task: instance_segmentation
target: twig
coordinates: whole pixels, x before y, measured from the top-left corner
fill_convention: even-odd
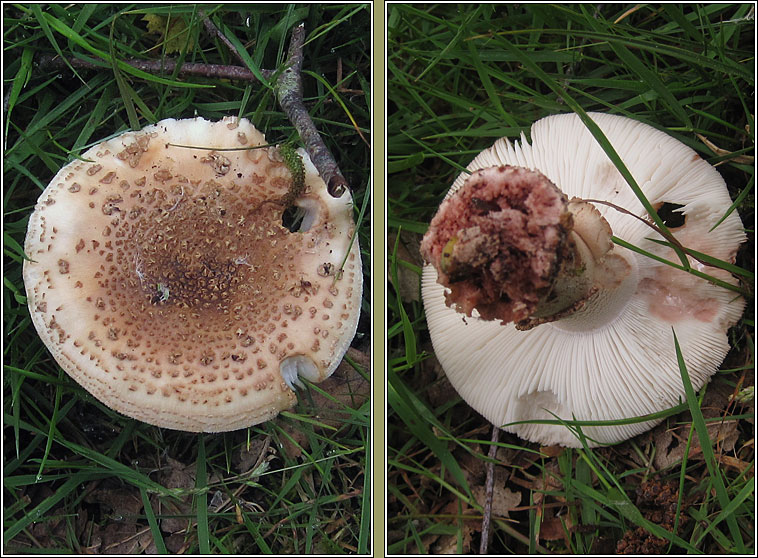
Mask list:
[[[203,10],[199,10],[199,14],[207,31],[211,34],[214,35],[225,44],[230,51],[232,55],[236,57],[238,61],[244,64],[244,61],[237,51],[233,44],[231,42],[218,28]]]
[[[303,46],[305,38],[304,24],[300,23],[293,31],[288,52],[287,67],[277,76],[275,88],[279,104],[298,133],[307,153],[325,183],[331,196],[340,197],[348,187],[347,182],[312,121],[303,102],[303,96],[301,72],[303,60]],[[193,63],[183,63],[178,70],[178,76],[199,76],[211,78],[250,81],[258,81],[255,75],[248,69],[240,66]],[[55,56],[43,55],[38,62],[41,69],[58,69],[111,70],[109,66],[76,58],[67,60]],[[168,58],[160,60],[146,60],[128,59],[123,62],[136,69],[152,74],[173,73],[177,68],[177,60]],[[235,49],[208,18],[203,14],[206,29],[223,40],[236,56]],[[261,75],[268,80],[278,73],[277,71],[261,69]]]
[[[230,79],[248,81],[258,81],[254,74],[246,68],[240,66],[197,63],[185,63],[180,66],[179,75],[186,76],[197,76],[222,79]],[[39,58],[39,66],[43,69],[66,69],[70,68],[88,70],[109,70],[112,68],[104,62],[100,64],[76,58],[65,60],[57,56],[44,55]],[[153,74],[173,73],[176,69],[177,61],[171,58],[166,58],[161,60],[145,60],[131,59],[123,60],[124,63],[136,69]],[[270,77],[276,72],[262,69],[261,74],[266,78]]]
[[[341,173],[337,165],[310,118],[302,99],[302,84],[301,71],[303,60],[303,45],[305,37],[304,24],[300,23],[293,31],[288,54],[287,68],[277,77],[277,97],[282,108],[299,134],[314,165],[327,185],[328,192],[334,197],[340,197],[347,187],[347,182]]]
[[[494,463],[497,452],[497,445],[500,429],[494,424],[491,439],[491,444],[488,453],[489,460],[486,467],[485,501],[484,506],[479,554],[483,555],[487,554],[488,547],[490,536],[490,530],[494,485]]]

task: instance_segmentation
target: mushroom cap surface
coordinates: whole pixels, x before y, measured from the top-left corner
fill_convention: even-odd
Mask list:
[[[305,188],[293,203],[306,214],[299,229],[292,231],[283,225],[284,203],[293,179],[276,148],[242,149],[266,144],[265,138],[246,119],[226,118],[216,123],[196,118],[181,120],[167,119],[137,132],[127,132],[100,143],[60,170],[40,197],[28,224],[23,272],[31,317],[38,333],[62,368],[91,394],[116,411],[151,424],[176,430],[216,432],[238,429],[268,420],[297,402],[293,387],[300,375],[317,382],[329,376],[337,366],[356,332],[362,291],[362,274],[358,242],[350,240],[355,230],[350,192],[333,199],[306,154],[299,150],[305,169]]]
[[[613,251],[629,263],[629,272],[617,288],[597,292],[576,313],[526,331],[517,330],[514,325],[464,316],[445,304],[445,288],[437,282],[437,271],[429,264],[423,269],[422,294],[435,353],[451,382],[464,400],[491,422],[523,438],[545,445],[581,446],[580,440],[564,425],[510,424],[514,422],[541,419],[609,420],[635,417],[664,410],[684,400],[684,391],[676,357],[673,330],[677,335],[694,389],[702,388],[730,350],[726,330],[741,317],[745,301],[730,291],[617,245]],[[615,148],[652,205],[677,204],[685,223],[670,230],[685,247],[731,262],[746,236],[736,211],[710,232],[732,203],[721,175],[690,148],[650,126],[619,116],[591,112],[591,116]],[[468,167],[469,172],[493,166],[512,165],[540,171],[570,197],[608,201],[644,218],[647,212],[596,141],[575,113],[546,117],[531,126],[531,145],[523,134],[519,143],[503,138],[477,156]],[[651,241],[662,238],[643,222],[600,203],[595,205],[617,237],[672,262],[679,262],[671,249]],[[653,427],[657,420],[625,425],[582,427],[591,445],[623,441]],[[729,273],[689,260],[694,268],[733,284],[737,282]],[[461,173],[446,196],[461,188],[470,173]]]

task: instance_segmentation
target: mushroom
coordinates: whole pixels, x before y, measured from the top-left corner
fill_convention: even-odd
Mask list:
[[[684,395],[673,339],[675,329],[694,388],[703,387],[728,352],[727,329],[740,318],[745,302],[732,291],[612,243],[611,234],[658,257],[678,262],[674,252],[644,220],[649,217],[638,198],[576,114],[546,117],[532,125],[530,145],[524,137],[513,143],[503,138],[477,156],[453,184],[422,241],[421,251],[426,263],[422,278],[422,294],[434,351],[453,386],[469,404],[491,422],[523,438],[546,445],[581,446],[579,438],[566,426],[519,422],[546,419],[591,421],[623,419],[651,414],[678,404]],[[669,230],[683,246],[731,262],[746,236],[736,211],[716,226],[732,203],[721,175],[692,150],[659,130],[625,117],[594,113],[590,116],[612,144],[654,208],[675,211]],[[653,427],[658,420],[582,429],[592,445],[616,443]],[[692,267],[731,284],[737,283],[729,273],[690,258]],[[590,203],[588,198],[611,203]]]
[[[137,132],[127,132],[97,145],[59,171],[40,197],[29,222],[25,245],[27,257],[23,272],[31,318],[43,342],[64,370],[94,396],[116,411],[151,424],[176,430],[215,432],[234,430],[266,421],[296,403],[295,387],[302,377],[317,383],[333,373],[356,332],[362,289],[362,272],[349,192],[332,199],[305,152],[298,150],[304,169],[304,184],[297,184],[277,147],[250,149],[267,144],[264,136],[245,119],[225,118],[217,123],[196,118],[181,120],[167,119]],[[285,226],[283,215],[294,208],[304,215],[298,226]]]

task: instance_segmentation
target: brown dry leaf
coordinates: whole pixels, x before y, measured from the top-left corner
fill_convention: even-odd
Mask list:
[[[698,133],[696,134],[701,141],[713,151],[713,153],[719,156],[728,156],[732,154],[732,152],[730,152],[717,146],[712,142],[702,135]],[[735,156],[728,159],[737,163],[750,164],[754,163],[754,156],[740,155],[739,156]]]
[[[144,554],[158,554],[158,549],[152,534],[150,530],[148,529],[142,532],[137,539],[138,541],[139,551]]]
[[[168,456],[166,465],[160,471],[160,481],[163,486],[170,489],[172,488],[191,489],[195,487],[195,464],[186,465]],[[180,500],[173,498],[160,499],[161,506],[160,511],[161,515],[192,516],[192,497],[189,493]],[[176,533],[187,528],[191,521],[188,517],[163,517],[161,521],[161,529],[166,532]],[[158,504],[155,500],[153,506],[155,510]]]
[[[662,429],[654,433],[654,442],[656,446],[656,453],[653,461],[656,469],[660,470],[680,462],[683,457],[690,425],[685,424],[672,428]],[[728,452],[733,450],[739,436],[736,421],[707,423],[707,428],[710,440],[715,450],[723,452]],[[688,460],[702,456],[702,451],[698,434],[693,434],[692,442],[689,449]]]
[[[275,418],[284,434],[280,439],[282,452],[291,459],[296,459],[302,455],[303,450],[307,445],[307,437],[303,430],[290,423],[285,421],[281,418]]]
[[[50,513],[51,519],[40,522],[36,522],[32,524],[30,531],[36,542],[44,547],[54,547],[58,545],[60,540],[65,537],[66,530],[66,526],[61,517],[54,517],[58,514],[54,511]],[[57,512],[60,512],[60,507]]]
[[[81,547],[82,554],[102,554],[100,549],[102,542],[102,538],[99,533],[99,527],[94,527],[90,537],[89,538],[90,545],[86,547]]]
[[[137,524],[131,521],[109,523],[101,530],[102,544],[101,542],[100,553],[112,555],[125,555],[134,553],[139,543],[138,530]]]
[[[66,532],[66,524],[63,520],[63,509],[60,505],[56,505],[53,509],[48,512],[45,520],[32,523],[28,529],[38,546],[44,548],[51,548],[60,545],[60,539],[65,538]],[[52,497],[54,493],[48,484],[31,485],[28,492],[24,497],[25,500],[30,501],[34,507],[46,499]]]
[[[420,275],[414,271],[400,264],[400,261],[404,261],[418,267],[423,267],[423,262],[419,250],[421,235],[403,231],[397,244],[397,248],[396,257],[398,261],[397,270],[398,283],[396,286],[401,300],[405,302],[418,302],[420,299]],[[394,250],[397,238],[397,234],[388,236],[388,250]],[[393,283],[391,271],[388,267],[388,282]]]
[[[137,516],[141,511],[143,507],[141,496],[136,488],[120,487],[116,488],[99,488],[89,493],[85,498],[85,502],[99,505],[107,507],[115,518],[132,517]]]
[[[185,535],[179,534],[172,534],[169,536],[164,538],[165,545],[169,553],[174,554],[179,554],[185,546],[186,542]]]
[[[741,473],[747,469],[753,467],[754,463],[741,460],[737,458],[727,455],[722,455],[719,459],[720,463],[726,466],[737,470]]]
[[[79,507],[76,517],[75,521],[75,525],[74,529],[77,540],[81,541],[85,540],[84,536],[87,531],[89,520],[89,515],[86,507]]]
[[[471,553],[472,536],[474,532],[479,532],[481,528],[481,522],[478,518],[477,519],[464,520],[462,526],[461,553],[466,554]],[[433,554],[458,554],[458,534],[441,535],[437,541],[431,548]],[[471,509],[466,502],[455,499],[448,502],[440,511],[441,514],[454,516],[461,515],[466,515]]]
[[[557,445],[547,446],[540,447],[540,453],[548,457],[552,458],[557,457],[562,454],[565,450],[565,448],[561,446]]]
[[[428,550],[436,544],[441,537],[441,535],[432,533],[433,534],[428,534],[421,536],[422,547]]]
[[[654,433],[654,443],[656,448],[656,452],[654,458],[654,464],[657,470],[664,469],[681,461],[683,457],[687,433],[684,431],[684,440],[679,437],[682,432],[681,428],[662,428]],[[695,444],[693,443],[690,448],[688,459],[694,455],[696,451],[699,451],[699,446],[695,450]]]
[[[539,539],[552,541],[557,540],[564,540],[567,547],[569,547],[568,532],[572,527],[572,523],[569,516],[553,516],[549,517],[543,516],[539,531]]]
[[[346,415],[345,408],[357,409],[369,399],[371,394],[371,383],[349,363],[344,359],[331,376],[319,384],[318,388],[331,396],[322,395],[318,390],[311,390],[312,408],[316,410],[315,419],[325,424],[337,428],[341,426]],[[276,419],[283,431],[287,433],[291,438],[281,437],[283,449],[287,456],[294,459],[301,455],[303,449],[308,449],[307,437],[305,433],[287,420]],[[371,354],[350,347],[345,355],[352,360],[370,376]]]
[[[603,452],[603,456],[613,462],[618,463],[628,462],[627,468],[644,467],[648,466],[649,456],[644,452],[638,453],[637,448],[650,448],[653,443],[653,435],[661,429],[666,427],[664,423],[633,438],[634,444],[628,440],[618,444],[609,448],[601,448],[597,450]]]
[[[515,492],[505,487],[510,475],[504,468],[496,466],[495,469],[492,506],[492,515],[498,517],[509,517],[509,512],[521,504],[522,496],[520,492]],[[484,485],[477,485],[472,488],[472,492],[480,506],[484,507],[486,497]]]
[[[729,452],[733,450],[739,437],[738,425],[736,421],[730,420],[718,423],[711,423],[707,425],[708,434],[714,447],[722,452]]]
[[[251,439],[249,445],[244,443],[233,456],[233,463],[237,471],[244,472],[250,471],[259,463],[265,459],[270,447],[271,438],[267,436],[266,436]]]
[[[531,489],[534,490],[533,497],[533,503],[537,505],[541,504],[545,497],[544,492],[553,491],[560,491],[563,487],[561,480],[561,475],[558,464],[556,460],[550,460],[542,470],[542,475],[535,477],[531,484]],[[560,503],[566,500],[560,496],[551,497]]]
[[[440,537],[437,543],[432,546],[432,554],[468,554],[472,551],[471,547],[473,530],[467,522],[462,525],[461,549],[458,549],[459,535],[444,535]]]
[[[426,395],[429,402],[433,408],[442,406],[450,401],[459,397],[459,396],[449,381],[441,365],[434,354],[433,346],[429,343],[422,347],[423,351],[431,356],[424,360],[419,365],[420,375],[420,380],[426,388]]]
[[[319,384],[319,388],[332,397],[327,397],[316,391],[312,392],[313,403],[318,412],[317,419],[326,424],[336,427],[340,426],[345,416],[344,408],[358,409],[371,397],[371,383],[347,361],[343,360],[331,376]],[[370,378],[371,355],[350,347],[345,355],[358,365]]]

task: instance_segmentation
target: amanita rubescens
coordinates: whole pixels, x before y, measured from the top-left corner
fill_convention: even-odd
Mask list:
[[[357,240],[350,243],[354,230],[350,192],[332,199],[304,151],[300,153],[305,169],[305,185],[292,197],[293,177],[276,148],[243,149],[267,144],[264,137],[246,119],[226,118],[216,123],[199,118],[184,120],[165,120],[137,132],[128,132],[99,144],[59,171],[42,194],[28,224],[24,277],[32,319],[43,341],[64,370],[111,409],[155,425],[187,431],[227,431],[266,421],[296,402],[294,387],[300,376],[316,382],[332,374],[356,332],[363,278]],[[284,226],[283,213],[294,205],[305,215],[298,228]]]
[[[428,264],[423,271],[422,293],[435,352],[450,380],[465,400],[492,422],[524,438],[544,444],[581,445],[577,437],[563,425],[509,424],[532,419],[605,420],[641,416],[675,406],[684,395],[673,339],[675,330],[694,388],[699,389],[717,369],[729,349],[726,332],[741,316],[745,301],[734,292],[611,242],[613,235],[652,254],[677,263],[673,249],[657,241],[665,240],[638,217],[650,218],[636,196],[576,114],[547,117],[532,125],[530,145],[523,136],[520,143],[502,139],[480,154],[456,180],[426,233],[420,250]],[[745,234],[736,211],[717,225],[732,203],[721,175],[692,150],[659,130],[627,118],[603,114],[591,114],[654,207],[672,206],[684,219],[670,230],[683,246],[732,263]],[[583,428],[592,443],[614,443],[653,427],[654,420],[641,423]],[[738,282],[727,272],[690,258],[691,266],[731,285]]]

